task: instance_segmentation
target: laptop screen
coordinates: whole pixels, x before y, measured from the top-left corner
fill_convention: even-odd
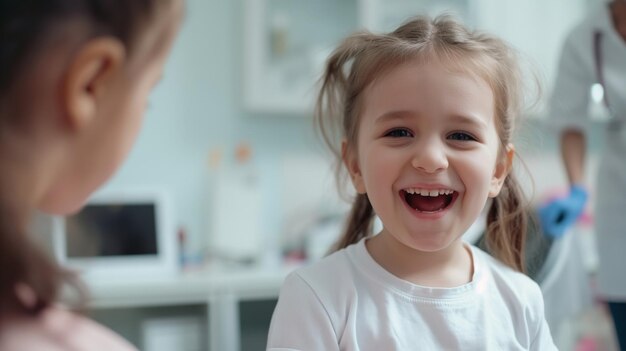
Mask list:
[[[120,257],[150,255],[158,255],[158,238],[156,220],[155,203],[148,203],[118,204],[88,204],[77,214],[67,217],[65,221],[66,234],[65,247],[67,258],[114,257]]]

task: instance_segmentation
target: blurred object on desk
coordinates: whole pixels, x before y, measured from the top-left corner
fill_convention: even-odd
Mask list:
[[[61,265],[78,271],[86,281],[117,280],[131,280],[139,276],[154,276],[173,275],[176,271],[176,235],[171,223],[172,211],[169,197],[160,190],[135,188],[126,190],[101,192],[93,196],[79,213],[65,217],[54,217],[53,224],[54,252]]]
[[[204,336],[206,333],[206,327],[204,322],[201,318],[195,317],[171,317],[167,318],[150,319],[142,322],[143,345],[143,351],[199,351],[206,350],[206,346]]]
[[[319,218],[315,225],[308,229],[305,236],[304,244],[307,260],[312,261],[316,261],[328,255],[333,247],[340,238],[345,222],[346,215],[336,214],[334,215],[330,215]]]
[[[263,218],[263,200],[261,185],[261,175],[257,167],[252,146],[245,142],[241,142],[235,148],[232,154],[228,153],[223,156],[212,154],[210,164],[216,174],[214,186],[213,211],[211,218],[208,251],[209,256],[231,261],[250,262],[256,262],[263,259],[263,255],[267,253],[266,247],[267,241],[264,235],[265,228]]]
[[[306,256],[308,252],[307,244],[309,233],[326,221],[329,227],[323,230],[329,232],[321,235],[325,238],[319,238],[321,242],[311,242],[310,245],[319,245],[326,246],[322,242],[332,241],[330,237],[339,238],[345,216],[349,208],[348,204],[339,197],[335,180],[332,163],[329,158],[319,155],[312,154],[306,155],[293,154],[284,156],[282,160],[282,178],[281,200],[283,211],[283,225],[280,242],[283,252],[289,252],[293,253],[300,250],[302,255]],[[320,248],[315,249],[311,246],[313,256],[318,257]],[[337,233],[333,233],[331,227],[335,227]]]

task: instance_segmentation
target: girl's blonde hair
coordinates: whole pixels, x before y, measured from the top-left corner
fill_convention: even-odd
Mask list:
[[[347,37],[331,55],[326,64],[315,112],[315,120],[318,128],[337,160],[337,178],[340,189],[347,183],[342,162],[341,140],[345,140],[349,149],[356,150],[356,145],[364,91],[374,80],[395,67],[410,62],[424,63],[435,62],[443,64],[447,69],[476,75],[488,83],[494,94],[496,127],[500,142],[500,158],[506,154],[506,146],[511,142],[514,122],[520,113],[523,98],[521,73],[513,51],[501,40],[483,33],[469,30],[449,16],[440,16],[434,19],[418,17],[412,19],[389,34],[373,34],[369,32],[360,32]],[[488,250],[504,263],[520,271],[524,270],[524,245],[528,219],[526,210],[523,205],[527,205],[518,182],[512,173],[507,176],[500,194],[494,198],[487,216],[487,231],[485,239]],[[372,235],[373,209],[366,194],[356,194],[345,230],[335,249],[340,249]]]

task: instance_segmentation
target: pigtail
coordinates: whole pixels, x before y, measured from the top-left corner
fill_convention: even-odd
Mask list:
[[[17,313],[21,314],[36,315],[56,300],[59,288],[60,274],[56,264],[33,244],[24,230],[25,226],[24,213],[17,212],[6,201],[0,205],[0,267],[3,267],[0,271],[0,319],[9,315]]]
[[[505,264],[521,272],[525,272],[524,254],[528,221],[528,205],[524,198],[523,192],[518,182],[513,174],[509,174],[505,179],[503,186],[499,195],[494,198],[487,216],[487,230],[485,242],[488,251]]]
[[[321,78],[321,87],[317,98],[315,110],[315,128],[338,161],[342,156],[340,144],[342,139],[353,137],[356,133],[356,128],[352,128],[351,123],[355,120],[354,111],[356,96],[359,92],[354,89],[350,89],[355,77],[348,74],[355,60],[367,47],[370,40],[367,33],[360,33],[345,39],[341,45],[331,54],[326,63],[324,72]],[[341,168],[339,163],[337,169]]]
[[[356,121],[359,113],[356,109],[358,96],[362,89],[361,75],[352,74],[355,65],[359,65],[363,53],[370,50],[368,48],[376,43],[376,38],[370,34],[363,32],[347,38],[331,55],[326,64],[316,105],[315,114],[316,129],[335,157],[335,175],[340,194],[344,199],[348,197],[345,193],[347,179],[343,165],[343,151],[340,144],[344,140],[348,140],[350,145],[356,139],[357,135]],[[354,198],[351,210],[342,235],[334,247],[333,251],[339,250],[359,241],[363,238],[371,235],[374,211],[366,194],[357,194]]]

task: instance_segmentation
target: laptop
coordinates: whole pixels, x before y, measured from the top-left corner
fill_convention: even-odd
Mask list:
[[[54,222],[54,252],[61,264],[80,273],[87,282],[91,280],[116,280],[145,278],[175,273],[176,269],[176,234],[170,223],[170,215],[169,206],[164,195],[157,192],[145,191],[124,191],[103,193],[93,197],[78,213],[64,217],[55,217]]]

